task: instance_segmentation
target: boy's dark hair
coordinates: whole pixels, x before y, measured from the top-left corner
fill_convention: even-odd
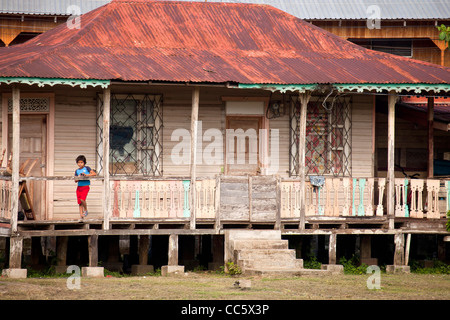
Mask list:
[[[86,157],[83,155],[79,155],[76,159],[76,163],[79,161],[83,161],[86,165]]]

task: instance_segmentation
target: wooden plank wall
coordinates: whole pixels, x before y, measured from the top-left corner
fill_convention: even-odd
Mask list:
[[[373,138],[373,132],[374,126],[373,115],[373,96],[367,95],[356,94],[352,96],[352,172],[352,177],[359,178],[373,177],[373,163],[374,159]]]
[[[97,102],[95,90],[91,89],[84,89],[74,88],[69,90],[57,90],[55,93],[55,135],[54,139],[55,153],[54,158],[55,160],[54,171],[55,176],[72,176],[77,168],[75,160],[78,155],[85,155],[87,159],[87,165],[96,170],[96,118]],[[53,219],[56,220],[74,218],[79,218],[78,205],[76,202],[76,183],[73,181],[54,181],[54,193],[53,197],[54,203]],[[89,218],[102,218],[101,200],[102,194],[102,181],[91,181],[91,189],[87,198]]]

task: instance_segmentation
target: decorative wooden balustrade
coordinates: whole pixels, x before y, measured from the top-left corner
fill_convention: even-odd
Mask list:
[[[11,185],[11,181],[9,180],[0,180],[0,218],[10,219],[10,199]]]
[[[387,182],[385,178],[325,178],[322,186],[313,186],[310,182],[306,183],[306,204],[305,212],[306,216],[327,216],[331,217],[346,216],[381,216],[386,215],[386,186]],[[445,212],[449,209],[450,189],[450,181],[433,179],[395,179],[395,217],[404,217],[438,219],[445,216]],[[300,181],[281,181],[281,218],[291,218],[300,216]]]
[[[159,179],[161,180],[111,180],[111,208],[113,219],[142,218],[173,219],[182,219],[191,217],[192,202],[190,180]],[[305,199],[305,216],[348,217],[356,216],[363,217],[379,217],[386,216],[386,200],[387,180],[383,178],[325,178],[321,186],[314,186],[308,181],[306,182]],[[395,179],[395,200],[394,213],[395,217],[402,217],[436,219],[443,218],[450,207],[450,181],[437,179]],[[217,192],[220,188],[221,179],[198,179],[196,185],[196,219],[216,219],[217,210],[225,199],[221,200]],[[294,220],[300,217],[300,181],[274,179],[279,191],[278,195],[279,215],[281,219]],[[10,219],[10,203],[11,181],[7,179],[0,179],[0,218]],[[273,214],[264,213],[259,220],[275,220],[277,209],[275,205]],[[257,212],[259,197],[252,197],[253,218]],[[220,219],[232,217],[222,210]],[[51,180],[65,180],[60,177]],[[248,197],[247,193],[241,197]]]
[[[117,180],[113,181],[112,210],[113,217],[124,218],[185,218],[190,217],[192,201],[190,199],[190,191],[191,185],[190,180],[173,180],[139,181]],[[215,218],[215,197],[216,179],[209,180],[198,180],[196,183],[196,218]]]

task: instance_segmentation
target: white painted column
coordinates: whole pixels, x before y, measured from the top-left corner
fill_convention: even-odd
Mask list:
[[[12,92],[12,100],[13,104],[12,117],[12,150],[11,148],[12,156],[11,166],[12,172],[11,201],[10,210],[11,208],[11,216],[10,220],[11,224],[11,230],[12,234],[17,233],[18,229],[17,224],[18,220],[19,194],[19,170],[20,162],[19,164],[20,150],[20,91],[17,86],[13,85]]]
[[[190,164],[190,176],[191,180],[190,189],[190,195],[191,199],[190,204],[190,229],[196,229],[196,174],[197,152],[198,121],[199,99],[199,89],[195,88],[192,93],[192,99],[191,122],[191,141]]]
[[[110,230],[111,204],[111,192],[109,166],[110,140],[110,105],[111,97],[110,86],[104,90],[103,95],[103,155],[102,159],[103,177],[103,204],[102,202],[104,219],[103,228],[105,230]]]
[[[388,165],[387,178],[388,182],[387,199],[387,213],[389,220],[389,228],[394,230],[394,220],[395,198],[395,188],[394,184],[395,178],[395,105],[398,97],[393,90],[391,91],[388,97]]]
[[[300,213],[299,230],[305,230],[306,199],[305,194],[306,190],[305,181],[306,170],[305,165],[306,141],[306,130],[307,122],[306,124],[307,114],[307,107],[312,93],[307,91],[306,93],[302,93],[298,96],[301,104],[300,119],[299,146],[298,147],[298,158],[299,160],[298,165],[298,169],[300,181]]]

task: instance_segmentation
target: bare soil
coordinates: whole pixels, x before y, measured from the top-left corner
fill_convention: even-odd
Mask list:
[[[41,278],[11,279],[0,276],[0,300],[138,300],[450,300],[450,275],[410,274],[381,274],[380,283],[380,289],[368,289],[367,282],[370,275],[340,275],[287,277],[283,278],[271,277],[255,277],[231,276],[222,274],[195,272],[189,272],[182,275],[127,277],[80,278],[79,288],[70,288],[77,284],[74,279],[66,278]],[[236,281],[243,280],[251,280],[251,287],[245,290],[235,286]]]

